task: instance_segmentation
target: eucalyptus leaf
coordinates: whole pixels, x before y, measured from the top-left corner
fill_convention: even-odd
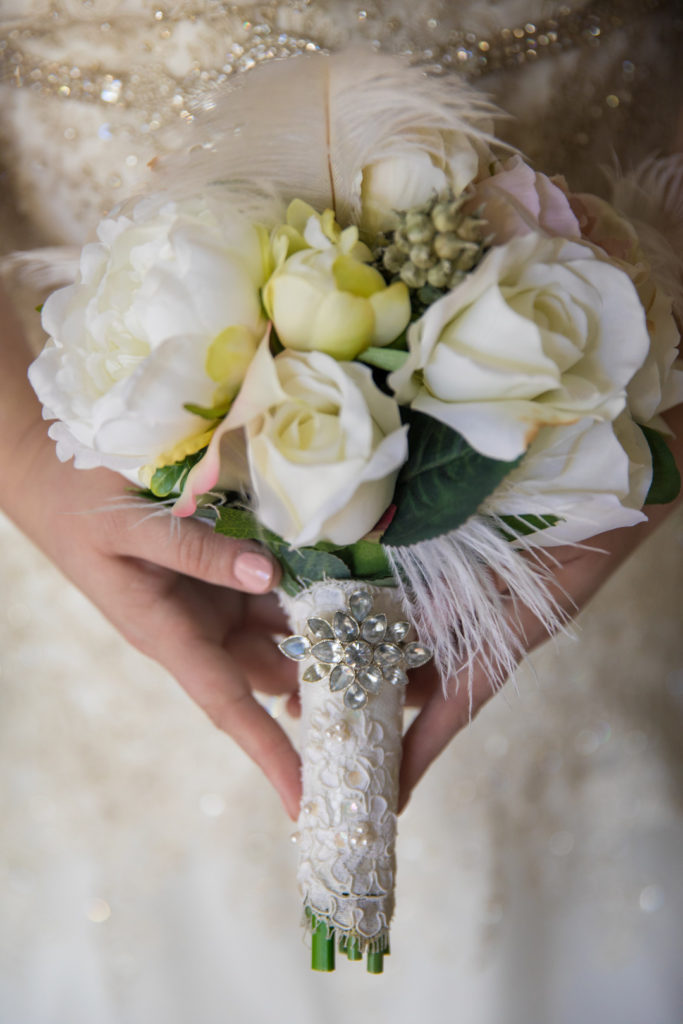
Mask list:
[[[409,425],[409,456],[399,475],[393,500],[398,510],[382,538],[382,544],[388,546],[405,546],[448,533],[464,523],[520,461],[505,462],[485,457],[473,449],[463,437],[438,420],[410,409],[402,409],[402,417]]]
[[[665,504],[671,502],[678,496],[681,486],[681,477],[673,455],[663,434],[651,428],[641,426],[651,452],[653,468],[653,475],[651,484],[645,501],[645,505]]]

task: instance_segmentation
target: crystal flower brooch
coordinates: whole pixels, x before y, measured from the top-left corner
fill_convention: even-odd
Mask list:
[[[337,611],[331,620],[311,616],[307,622],[307,635],[291,635],[279,644],[280,649],[290,660],[299,661],[311,659],[311,663],[304,671],[302,677],[305,682],[316,682],[328,677],[331,692],[343,692],[344,704],[351,709],[360,709],[366,705],[370,696],[379,693],[385,683],[395,686],[405,686],[408,681],[407,670],[421,666],[431,659],[431,652],[419,642],[404,642],[410,630],[410,623],[402,620],[390,622],[384,613],[373,614],[373,598],[368,590],[358,589],[350,594],[347,599],[348,611]]]

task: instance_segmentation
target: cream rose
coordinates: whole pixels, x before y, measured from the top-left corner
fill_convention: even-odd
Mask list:
[[[628,406],[637,422],[668,431],[665,422],[657,418],[660,413],[683,402],[683,369],[679,357],[680,335],[673,316],[672,301],[656,284],[635,228],[606,201],[592,194],[569,194],[568,198],[578,219],[583,237],[607,253],[629,276],[633,282],[645,312],[647,329],[650,336],[650,348],[647,358],[628,386]]]
[[[547,547],[578,542],[608,530],[634,525],[648,518],[640,511],[648,492],[652,477],[652,464],[649,448],[641,430],[625,410],[614,422],[597,422],[586,417],[573,424],[541,428],[521,462],[486,500],[480,509],[483,514],[552,516],[560,518],[556,524],[533,533],[533,545]]]
[[[661,291],[647,274],[647,279],[634,282],[645,311],[647,328],[650,335],[650,348],[647,358],[630,382],[627,389],[628,406],[636,421],[668,433],[669,429],[659,415],[663,412],[683,402],[683,363],[679,356],[680,336],[672,311],[672,300]]]
[[[491,250],[484,260],[459,286],[432,305],[408,333],[410,353],[405,365],[388,379],[399,401],[448,424],[482,454],[509,462],[525,452],[541,426],[574,422],[580,419],[613,420],[625,406],[625,387],[647,357],[649,342],[644,313],[633,284],[623,271],[599,259],[589,246],[532,233]]]
[[[438,195],[450,191],[457,196],[479,175],[482,167],[492,159],[489,149],[483,141],[470,137],[464,132],[442,132],[425,130],[417,134],[408,151],[387,156],[366,166],[362,172],[361,195],[362,206],[361,227],[371,238],[381,231],[388,231],[397,226],[396,211],[404,211],[421,205]]]
[[[353,363],[342,363],[323,353],[297,353],[286,351],[273,358],[266,338],[257,352],[230,413],[217,432],[206,458],[210,471],[205,474],[201,462],[192,470],[176,510],[179,515],[192,514],[197,495],[213,486],[218,469],[218,453],[222,436],[244,427],[252,493],[259,521],[296,547],[312,545],[323,539],[340,544],[354,543],[370,531],[390,503],[398,470],[407,457],[407,429],[401,425],[397,403],[375,386],[369,368]]]
[[[185,402],[206,408],[230,402],[265,329],[258,292],[266,276],[268,252],[259,231],[215,195],[157,205],[148,199],[100,223],[97,242],[84,246],[78,282],[51,295],[43,310],[43,325],[51,340],[30,369],[30,380],[44,406],[44,418],[60,420],[49,429],[62,461],[73,456],[78,467],[105,466],[127,472],[193,450],[192,439],[204,435],[208,421],[185,410]]]

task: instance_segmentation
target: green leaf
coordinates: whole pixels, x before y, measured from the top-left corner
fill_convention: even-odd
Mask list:
[[[194,465],[202,458],[206,451],[206,447],[180,461],[160,468],[155,471],[150,482],[149,489],[156,497],[163,498],[180,491],[186,476]]]
[[[390,348],[378,347],[369,347],[360,353],[356,358],[357,360],[372,366],[391,372],[402,367],[408,358],[409,354],[408,352]]]
[[[555,525],[562,520],[562,517],[549,514],[544,515],[526,514],[518,515],[503,515],[498,518],[509,528],[509,531],[502,531],[504,535],[507,539],[512,540],[519,536],[527,536],[539,531]]]
[[[653,468],[653,475],[652,482],[645,501],[645,505],[665,504],[671,502],[678,496],[681,486],[681,477],[673,455],[664,436],[659,432],[651,428],[641,426],[651,452]]]
[[[465,522],[519,461],[505,462],[488,458],[475,451],[463,437],[438,420],[410,409],[402,409],[402,416],[409,425],[409,457],[399,475],[393,501],[398,511],[382,538],[382,544],[390,546],[409,545],[450,532]]]
[[[213,407],[205,407],[191,403],[184,403],[183,408],[190,413],[211,421],[223,418],[229,410],[231,403],[225,403],[221,405]]]
[[[275,331],[274,327],[272,327],[270,337],[270,350],[272,355],[275,356],[284,351],[285,347],[281,342]],[[265,318],[268,319],[268,315],[264,307],[263,309]]]
[[[220,507],[217,512],[215,527],[216,532],[233,538],[242,539],[262,540],[264,536],[264,531],[251,512],[245,509],[232,507]]]
[[[267,542],[269,546],[282,565],[285,575],[296,581],[300,581],[305,585],[328,578],[339,579],[351,579],[351,571],[344,561],[335,555],[312,548],[293,549],[288,547],[283,541],[281,545],[274,546]],[[302,588],[298,586],[297,591]]]
[[[361,540],[337,553],[349,566],[353,578],[369,580],[389,579],[393,576],[385,553],[380,543],[369,541]]]
[[[233,538],[259,541],[272,552],[282,568],[281,587],[290,595],[296,595],[305,586],[326,578],[341,579],[351,579],[351,569],[344,559],[328,549],[334,546],[322,543],[317,547],[291,548],[285,540],[261,525],[251,511],[237,507],[223,507],[218,509],[215,526],[217,532]]]

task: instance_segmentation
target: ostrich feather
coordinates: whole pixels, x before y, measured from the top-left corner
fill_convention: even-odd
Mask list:
[[[70,246],[51,246],[28,251],[19,251],[11,254],[0,261],[0,270],[10,281],[14,280],[37,294],[45,294],[52,290],[74,282],[78,273],[80,249]]]
[[[509,543],[494,521],[475,515],[468,522],[449,534],[406,547],[385,547],[384,551],[392,567],[406,612],[421,638],[433,650],[434,662],[443,681],[446,697],[448,681],[465,668],[467,674],[471,709],[473,672],[476,662],[484,668],[494,688],[501,686],[513,671],[525,651],[524,634],[518,617],[521,607],[529,608],[549,636],[564,628],[570,617],[552,584],[553,555],[546,555],[545,562],[533,545],[520,538],[517,546]],[[503,585],[504,592],[498,589],[492,570]]]
[[[356,49],[334,56],[312,54],[282,62],[272,62],[252,71],[238,86],[211,100],[211,109],[196,123],[191,150],[160,162],[157,181],[174,193],[196,193],[212,182],[220,182],[241,208],[252,210],[260,195],[265,199],[274,192],[287,201],[295,197],[302,198],[318,209],[334,208],[341,223],[357,222],[360,210],[362,169],[380,159],[426,152],[444,169],[449,165],[448,141],[462,132],[485,160],[490,155],[487,147],[495,141],[491,133],[495,108],[485,97],[460,80],[430,77],[402,60]]]
[[[612,201],[615,207],[632,222],[638,233],[642,247],[652,268],[653,275],[659,284],[674,300],[674,308],[679,319],[683,321],[683,153],[662,157],[649,157],[632,171],[624,174],[618,172],[611,175]]]

